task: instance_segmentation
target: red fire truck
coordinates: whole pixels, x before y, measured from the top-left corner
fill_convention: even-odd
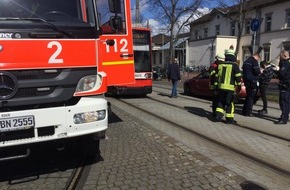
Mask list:
[[[129,0],[0,0],[0,116],[0,160],[8,160],[28,156],[30,146],[42,142],[60,142],[77,137],[88,135],[99,142],[99,138],[104,137],[104,133],[108,126],[108,103],[104,96],[107,91],[107,86],[134,82],[134,69],[130,4]],[[17,149],[25,146],[25,151],[6,156],[5,152],[12,148]],[[110,39],[106,34],[110,33]]]
[[[113,95],[144,95],[152,93],[152,58],[151,33],[149,28],[134,26],[133,29],[133,45],[134,55],[135,77],[135,83],[131,84],[116,85],[108,87],[108,94]]]

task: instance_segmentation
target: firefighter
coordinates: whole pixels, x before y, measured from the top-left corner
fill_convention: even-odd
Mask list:
[[[212,101],[212,115],[214,119],[216,116],[216,110],[218,103],[218,99],[217,82],[215,80],[216,69],[219,63],[219,62],[223,62],[225,61],[225,57],[224,54],[219,54],[214,58],[216,59],[214,63],[210,66],[209,70],[210,76],[210,89],[211,89],[213,94]]]
[[[240,92],[241,88],[241,72],[238,65],[234,62],[230,61],[228,57],[226,55],[225,58],[225,62],[223,62],[219,63],[217,68],[216,71],[216,78],[218,90],[218,95],[219,99],[217,108],[216,109],[216,116],[214,119],[214,121],[218,122],[222,120],[225,111],[226,124],[227,123],[231,124],[235,124],[237,123],[234,119],[234,96],[236,88],[236,86]]]

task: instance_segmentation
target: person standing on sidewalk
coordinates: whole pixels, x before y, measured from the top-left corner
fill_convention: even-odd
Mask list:
[[[277,121],[273,123],[278,124],[287,124],[289,118],[290,104],[290,63],[289,52],[285,50],[283,50],[280,54],[280,59],[279,66],[280,68],[278,72],[279,84],[279,102],[280,108],[282,112],[280,117]]]
[[[268,62],[266,61],[262,61],[261,63],[260,61],[260,66],[262,69],[263,70],[260,76],[259,77],[259,89],[261,98],[263,102],[263,109],[259,110],[258,109],[258,114],[261,115],[267,114],[268,113],[267,106],[267,90],[269,83],[273,77],[275,69],[276,70],[278,69],[272,65]]]
[[[168,80],[169,81],[173,82],[172,83],[171,98],[177,98],[177,85],[179,80],[180,82],[181,78],[180,73],[180,69],[178,63],[177,64],[177,59],[174,59],[174,62],[169,64],[168,69],[168,74],[167,72]]]
[[[246,89],[246,98],[243,107],[242,114],[245,116],[251,117],[254,116],[252,112],[253,105],[254,99],[256,95],[258,88],[258,81],[260,73],[261,73],[260,68],[258,62],[260,59],[260,55],[257,53],[255,53],[244,62],[243,67],[243,81],[245,85]]]

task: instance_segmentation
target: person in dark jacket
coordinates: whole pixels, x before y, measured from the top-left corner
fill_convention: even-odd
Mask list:
[[[278,119],[279,120],[273,123],[277,124],[287,124],[289,118],[290,104],[290,63],[289,52],[285,50],[283,50],[280,54],[280,58],[278,75],[279,81],[279,102],[280,108],[282,112],[280,118]]]
[[[174,59],[174,62],[170,64],[169,63],[168,70],[168,81],[170,81],[171,79],[172,85],[171,98],[177,98],[177,87],[178,81],[180,81],[181,80],[180,71],[179,65],[177,63],[177,59]]]
[[[246,98],[244,103],[242,112],[244,116],[253,116],[252,110],[254,98],[257,92],[258,86],[258,81],[260,73],[261,73],[260,68],[258,62],[260,59],[260,57],[258,53],[255,53],[245,61],[242,68],[243,72],[243,81],[245,85],[246,89]]]
[[[277,70],[275,66],[271,65],[270,63],[266,61],[262,61],[261,63],[260,61],[260,66],[263,70],[260,76],[259,77],[259,89],[261,98],[263,102],[263,109],[259,110],[258,109],[258,114],[261,115],[266,114],[268,113],[267,106],[267,90],[269,83],[273,77],[275,69],[276,70]]]

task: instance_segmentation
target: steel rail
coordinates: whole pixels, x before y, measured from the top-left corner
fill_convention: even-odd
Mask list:
[[[190,129],[175,122],[169,120],[151,112],[147,110],[134,105],[124,100],[119,98],[120,99],[116,99],[116,101],[119,101],[133,108],[141,111],[147,114],[157,118],[165,122],[185,131],[197,136],[210,142],[224,149],[235,153],[246,158],[266,167],[288,177],[290,177],[290,171],[284,169],[271,163],[258,158],[252,155],[246,153],[228,145],[209,137],[198,132]],[[168,105],[173,106],[168,103],[165,104]],[[166,103],[162,102],[160,102],[164,104]],[[174,107],[176,107],[175,104]]]

